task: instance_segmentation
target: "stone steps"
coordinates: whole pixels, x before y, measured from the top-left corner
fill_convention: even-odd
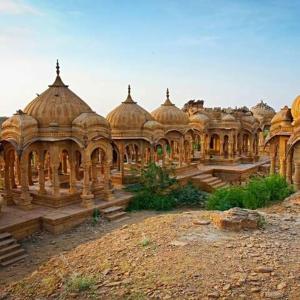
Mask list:
[[[24,249],[22,249],[20,243],[19,245],[15,239],[14,239],[10,233],[3,233],[1,234],[0,235],[0,266],[4,267],[15,263],[27,257],[27,254],[26,254]]]
[[[124,210],[125,209],[121,206],[113,206],[103,209],[100,210],[101,213],[107,220],[112,221],[122,221],[129,218]]]
[[[227,184],[219,178],[214,176],[211,174],[203,174],[199,175],[192,177],[192,182],[197,186],[207,192],[212,192],[217,189],[222,188],[227,186]]]

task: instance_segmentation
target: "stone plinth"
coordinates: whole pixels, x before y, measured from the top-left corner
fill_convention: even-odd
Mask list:
[[[215,226],[221,229],[229,230],[238,231],[245,229],[257,229],[261,226],[264,219],[257,211],[243,209],[236,207],[224,212],[216,214],[211,218]]]

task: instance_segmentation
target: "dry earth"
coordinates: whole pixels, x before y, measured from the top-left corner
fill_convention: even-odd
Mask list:
[[[84,243],[72,250],[60,253],[41,266],[26,278],[2,287],[2,296],[6,299],[143,299],[291,299],[300,299],[300,203],[298,198],[292,197],[281,204],[262,210],[266,220],[265,228],[253,231],[231,232],[218,230],[211,224],[203,225],[198,221],[210,220],[211,213],[204,211],[184,212],[154,216],[133,224],[125,225],[108,233],[96,240]],[[87,290],[79,292],[73,288],[74,278],[79,282],[88,281]]]

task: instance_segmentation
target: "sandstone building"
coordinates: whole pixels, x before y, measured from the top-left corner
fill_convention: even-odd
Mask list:
[[[227,165],[255,162],[264,154],[264,132],[270,128],[270,120],[275,112],[264,103],[260,103],[250,110],[245,107],[239,108],[206,108],[203,101],[188,101],[182,110],[172,103],[168,89],[165,99],[159,107],[152,112],[148,112],[134,100],[129,85],[127,98],[104,118],[95,112],[63,82],[60,76],[60,69],[57,62],[55,82],[28,104],[24,110],[18,110],[14,115],[3,122],[1,133],[1,149],[3,188],[3,197],[8,205],[14,204],[25,209],[31,208],[32,203],[54,207],[60,207],[79,202],[84,207],[92,207],[95,198],[110,199],[113,186],[128,183],[133,167],[138,171],[152,161],[163,166],[168,165],[179,170],[192,164]]]

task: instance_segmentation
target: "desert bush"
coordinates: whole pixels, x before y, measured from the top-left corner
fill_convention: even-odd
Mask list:
[[[181,187],[183,186],[177,188],[172,191],[171,195],[174,199],[176,203],[176,206],[180,207],[181,206],[190,206],[188,207],[197,206],[203,206],[207,198],[208,194],[202,191],[197,188],[191,183],[190,182],[185,186]]]
[[[219,210],[223,211],[229,209],[233,207],[238,207],[251,209],[255,209],[263,207],[275,202],[284,200],[288,196],[293,193],[293,189],[291,185],[289,185],[283,177],[276,175],[265,177],[255,177],[249,180],[247,184],[243,186],[234,186],[221,189],[217,190],[211,194],[208,198],[207,205],[207,209],[212,210]]]
[[[175,178],[171,176],[172,170],[160,167],[153,163],[150,163],[148,167],[142,170],[142,172],[139,183],[134,185],[130,185],[126,190],[133,192],[134,196],[128,207],[128,210],[155,210],[159,211],[166,210],[170,210],[178,206],[185,206],[198,205],[199,203],[203,203],[205,197],[203,193],[190,184],[184,187],[179,186]]]
[[[71,276],[67,282],[67,289],[71,292],[80,292],[91,289],[93,286],[95,282],[93,278],[92,277],[76,275]]]

